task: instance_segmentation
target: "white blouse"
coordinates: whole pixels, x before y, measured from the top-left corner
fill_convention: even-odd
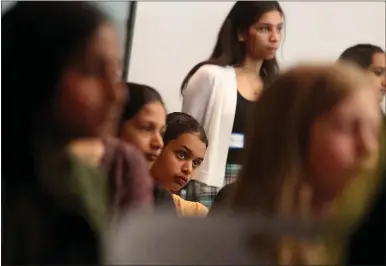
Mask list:
[[[204,128],[208,138],[209,144],[204,160],[193,179],[197,180],[209,186],[221,188],[224,184],[225,169],[236,110],[237,98],[237,83],[236,74],[234,68],[230,66],[224,67],[208,64],[199,68],[189,80],[183,94],[183,99],[182,112],[192,115]]]

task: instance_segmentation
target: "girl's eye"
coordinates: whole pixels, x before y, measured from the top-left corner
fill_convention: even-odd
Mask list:
[[[183,160],[186,159],[186,153],[181,151],[176,153],[178,158]]]
[[[201,162],[201,160],[194,160],[192,164],[193,164],[193,168],[196,168],[200,166]]]

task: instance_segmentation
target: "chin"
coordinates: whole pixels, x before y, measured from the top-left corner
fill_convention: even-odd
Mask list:
[[[272,54],[267,54],[264,58],[264,60],[271,60],[275,58],[276,54],[276,53]]]

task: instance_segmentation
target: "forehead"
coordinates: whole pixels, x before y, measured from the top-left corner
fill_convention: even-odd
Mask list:
[[[136,119],[143,120],[151,120],[151,121],[160,123],[165,124],[166,122],[166,113],[164,108],[162,104],[158,102],[151,102],[146,104],[138,111],[138,112],[135,116]]]
[[[267,24],[278,25],[283,23],[283,18],[280,12],[276,10],[271,10],[273,11],[269,11],[263,14],[257,22],[257,24]]]
[[[93,56],[98,56],[102,57],[106,60],[113,61],[116,63],[120,63],[121,58],[121,54],[119,50],[119,40],[117,32],[114,27],[110,24],[107,23],[100,26],[95,33],[90,44],[89,48],[87,52]]]
[[[200,139],[200,137],[198,133],[184,133],[177,138],[170,141],[168,145],[169,146],[173,148],[181,147],[185,147],[189,149],[192,153],[193,158],[194,157],[203,158],[205,154],[206,150],[206,146],[204,142]]]
[[[374,55],[373,53],[372,61],[372,65],[376,67],[381,67],[385,68],[386,64],[386,54],[384,53],[375,53]]]

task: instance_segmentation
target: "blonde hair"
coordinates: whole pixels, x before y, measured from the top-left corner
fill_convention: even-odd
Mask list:
[[[263,92],[255,107],[252,126],[245,144],[246,148],[243,167],[235,185],[235,189],[230,202],[236,209],[251,212],[258,212],[266,215],[299,218],[304,221],[311,220],[311,202],[312,192],[306,181],[305,165],[309,141],[310,128],[316,117],[328,111],[355,91],[373,88],[368,79],[360,69],[346,63],[336,63],[323,65],[306,65],[295,67],[280,76],[267,88]],[[325,257],[325,246],[314,247],[315,254],[304,252],[304,247],[288,240],[264,238],[264,249],[261,244],[257,244],[261,250],[265,249],[272,263],[289,264],[332,263],[331,259]],[[309,252],[311,250],[310,246],[306,246]],[[374,93],[374,102],[376,105],[376,98]],[[306,258],[309,254],[313,258]]]

